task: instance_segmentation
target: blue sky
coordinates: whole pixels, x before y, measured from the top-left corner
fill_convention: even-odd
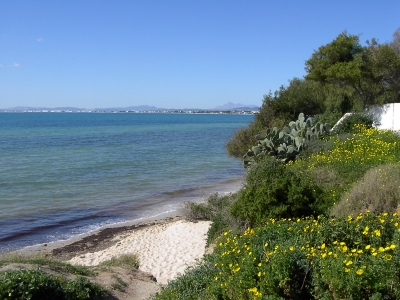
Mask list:
[[[0,0],[0,108],[19,106],[50,107],[68,106],[86,108],[120,107],[140,105],[152,105],[163,108],[213,108],[228,102],[261,105],[264,94],[278,89],[280,85],[286,85],[291,78],[305,76],[304,63],[319,46],[329,43],[344,30],[351,34],[361,34],[361,42],[374,37],[382,43],[391,41],[393,32],[400,27],[400,1],[374,1],[370,0],[326,1],[271,1],[167,0],[163,1],[141,0],[78,1],[40,0],[33,1],[17,0],[12,1]]]

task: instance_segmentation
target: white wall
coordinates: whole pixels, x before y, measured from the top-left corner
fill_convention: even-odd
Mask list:
[[[393,104],[388,104],[380,106],[377,106],[369,110],[375,115],[376,119],[379,124],[377,127],[380,129],[400,130],[400,103],[391,103]]]

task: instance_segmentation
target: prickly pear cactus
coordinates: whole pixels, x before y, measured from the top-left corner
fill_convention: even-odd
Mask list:
[[[307,143],[316,139],[322,135],[328,134],[330,130],[329,124],[324,124],[318,123],[314,125],[311,118],[305,119],[304,114],[300,113],[297,121],[293,121],[289,123],[289,126],[285,126],[281,131],[275,127],[272,129],[268,128],[264,134],[258,134],[256,137],[258,144],[247,151],[243,158],[243,164],[246,167],[257,161],[264,156],[273,156],[285,163],[295,160],[301,152],[303,150],[307,147]]]

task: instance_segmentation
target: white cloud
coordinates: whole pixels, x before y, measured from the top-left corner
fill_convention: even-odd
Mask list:
[[[20,66],[19,63],[14,62],[12,66],[15,67],[19,67]]]
[[[37,43],[38,42],[42,42],[44,39],[40,37],[38,38],[36,38]]]

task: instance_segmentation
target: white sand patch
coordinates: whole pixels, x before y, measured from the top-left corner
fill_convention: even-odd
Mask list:
[[[204,255],[206,242],[206,235],[211,223],[208,221],[202,221],[195,223],[181,220],[172,223],[150,226],[140,230],[124,233],[115,238],[116,244],[104,250],[75,257],[70,260],[70,264],[79,265],[94,266],[115,256],[126,254],[137,254],[139,261],[139,269],[143,271],[151,273],[156,278],[159,283],[166,284],[168,280],[174,279],[178,273],[183,273],[187,266],[193,264],[196,259],[200,258]]]

